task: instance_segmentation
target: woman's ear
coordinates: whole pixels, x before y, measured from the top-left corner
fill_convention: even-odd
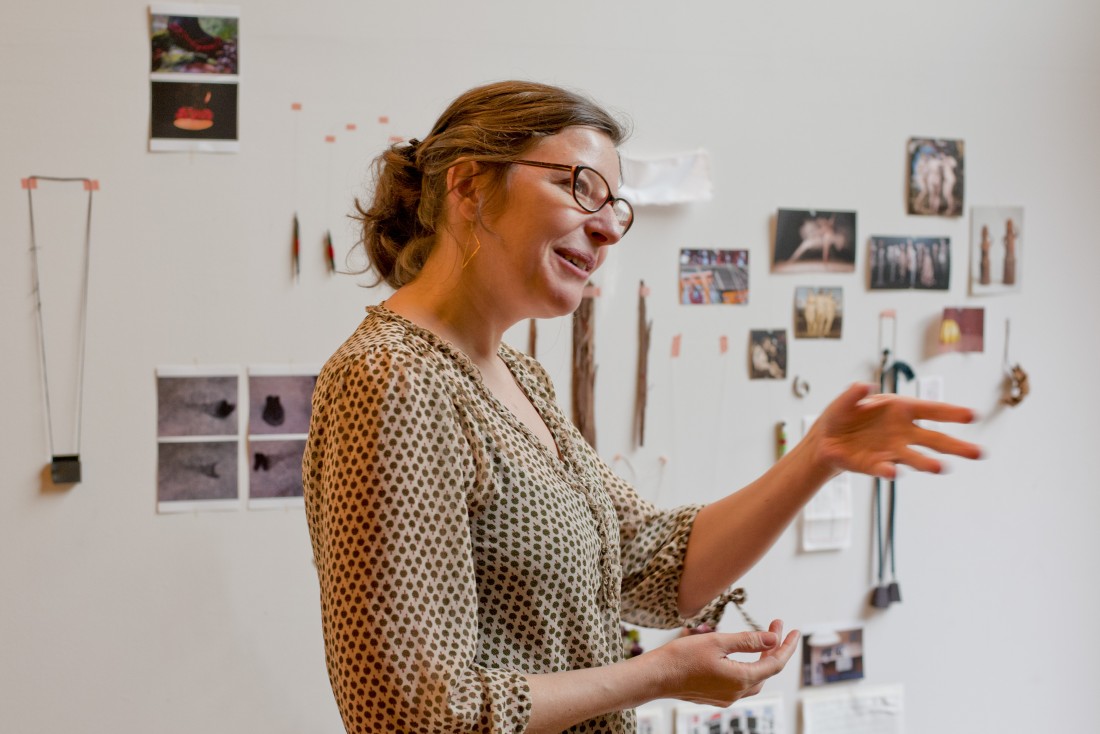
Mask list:
[[[460,161],[449,168],[447,172],[447,185],[448,197],[452,202],[454,214],[466,221],[473,222],[478,221],[486,193],[484,189],[483,167],[477,161]]]

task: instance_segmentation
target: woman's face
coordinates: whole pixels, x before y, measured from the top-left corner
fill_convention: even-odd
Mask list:
[[[517,319],[561,316],[572,312],[579,305],[585,285],[607,256],[607,248],[620,240],[623,232],[609,205],[593,213],[581,208],[572,195],[570,172],[514,164],[508,171],[502,199],[476,230],[483,246],[470,262],[482,284],[511,316]],[[558,164],[590,166],[608,181],[613,196],[617,195],[620,170],[617,152],[609,137],[593,128],[573,127],[541,140],[522,157],[526,160]]]

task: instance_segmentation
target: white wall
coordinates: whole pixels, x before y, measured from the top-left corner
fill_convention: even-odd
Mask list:
[[[422,135],[450,97],[479,82],[517,76],[581,87],[636,121],[627,153],[643,157],[702,147],[712,152],[717,198],[710,204],[639,213],[639,221],[600,276],[597,329],[599,449],[606,459],[626,455],[642,492],[664,504],[710,500],[760,474],[773,458],[773,424],[821,410],[831,392],[873,375],[879,310],[894,307],[900,316],[899,354],[924,374],[944,375],[948,398],[978,407],[984,419],[958,433],[988,446],[989,459],[969,466],[955,461],[948,477],[904,476],[897,552],[905,600],[884,613],[867,614],[870,482],[857,479],[855,544],[848,551],[804,556],[792,531],[746,579],[755,617],[782,616],[792,625],[864,619],[868,683],[904,683],[909,731],[1083,731],[1094,722],[1100,598],[1093,581],[1100,550],[1094,457],[1100,392],[1094,373],[1099,259],[1092,211],[1100,195],[1099,5],[1084,0],[894,3],[553,2],[242,3],[241,153],[230,155],[149,154],[146,5],[114,0],[98,3],[22,3],[10,10],[0,52],[4,249],[0,314],[4,350],[0,434],[0,724],[6,732],[337,732],[340,725],[325,678],[314,575],[301,511],[155,515],[155,366],[163,364],[318,363],[384,294],[325,274],[317,240],[328,226],[344,250],[353,236],[341,218],[362,188],[366,163],[391,134]],[[31,174],[97,177],[82,453],[86,480],[69,490],[45,488],[41,474],[49,456],[42,407],[26,207],[17,179]],[[855,275],[803,277],[768,273],[770,218],[778,207],[857,209],[861,242],[871,234],[946,234],[952,238],[955,268],[949,293],[868,293],[863,247]],[[966,139],[967,203],[1026,206],[1023,293],[984,300],[966,296],[967,222],[904,215],[904,145],[911,134]],[[790,369],[811,383],[809,398],[793,398],[789,383],[748,382],[744,353],[750,328],[788,328],[795,285],[843,285],[846,329],[840,343],[791,342]],[[676,306],[676,256],[680,246],[750,248],[752,299],[746,308]],[[652,286],[653,347],[648,442],[638,453],[629,449],[637,281]],[[986,353],[929,357],[924,336],[945,305],[986,307]],[[997,407],[1005,319],[1012,319],[1012,354],[1031,374],[1032,395],[1015,410]],[[541,324],[540,352],[567,397],[569,324],[563,320]],[[299,285],[289,280],[285,248],[296,209],[307,252]],[[768,690],[784,694],[792,718],[800,691],[794,664]],[[58,197],[57,231],[83,211]],[[669,360],[669,343],[683,334],[682,358]],[[732,350],[720,359],[716,342],[725,334]]]

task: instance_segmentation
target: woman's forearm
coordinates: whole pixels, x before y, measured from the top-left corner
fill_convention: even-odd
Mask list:
[[[711,600],[724,591],[754,565],[774,543],[806,503],[833,474],[832,469],[820,462],[811,437],[807,437],[757,480],[738,491],[703,508],[695,518],[689,537],[678,595],[678,604],[682,617],[691,617]]]

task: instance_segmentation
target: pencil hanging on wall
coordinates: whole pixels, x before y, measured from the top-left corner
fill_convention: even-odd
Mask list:
[[[636,447],[644,446],[645,437],[645,418],[647,398],[648,372],[648,357],[652,325],[652,321],[647,319],[646,302],[649,291],[642,280],[639,285],[638,302],[638,344],[635,395],[634,430],[634,442]]]
[[[596,439],[594,409],[594,388],[596,368],[594,358],[594,299],[599,290],[590,284],[586,287],[580,304],[573,316],[572,388],[573,421],[582,435],[592,447],[596,448]]]
[[[297,214],[295,213],[293,219],[291,251],[291,255],[292,275],[295,282],[298,282],[300,278],[300,245],[299,222]]]

